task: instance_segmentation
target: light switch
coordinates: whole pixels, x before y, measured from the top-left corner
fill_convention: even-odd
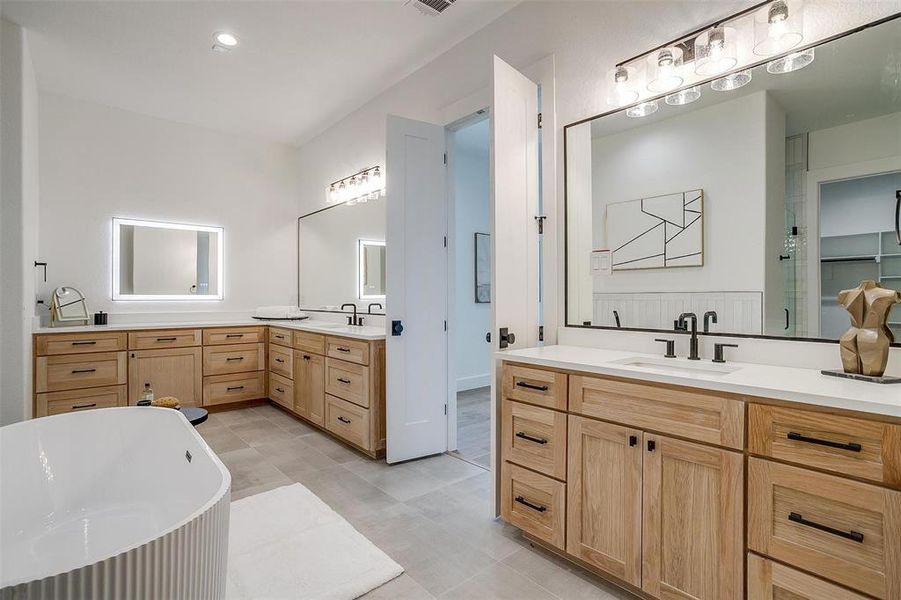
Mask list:
[[[608,275],[612,273],[612,258],[610,250],[595,250],[591,252],[591,257],[590,262],[592,275]]]

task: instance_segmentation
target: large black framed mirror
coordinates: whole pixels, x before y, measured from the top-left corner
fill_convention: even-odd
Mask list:
[[[773,59],[742,71],[567,125],[565,135],[566,241],[566,326],[673,332],[675,318],[684,311],[709,316],[699,328],[711,334],[835,341],[850,323],[847,314],[835,299],[838,292],[871,278],[885,287],[901,290],[901,254],[896,221],[897,190],[901,190],[901,17],[895,16],[835,37],[807,50],[797,64],[773,68]],[[896,340],[901,341],[901,309],[896,306],[888,321]]]

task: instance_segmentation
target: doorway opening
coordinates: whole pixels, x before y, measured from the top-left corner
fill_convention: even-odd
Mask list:
[[[449,448],[455,456],[486,469],[490,466],[490,393],[491,345],[485,338],[491,327],[491,273],[489,205],[490,184],[489,179],[489,122],[487,109],[448,127],[448,238],[448,261],[453,280],[449,287],[448,312],[450,324],[448,334],[448,434]]]

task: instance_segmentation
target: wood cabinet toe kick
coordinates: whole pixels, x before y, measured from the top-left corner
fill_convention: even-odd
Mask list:
[[[500,431],[499,489],[501,518],[567,559],[648,598],[714,600],[901,599],[901,419],[673,385],[504,361],[498,416]]]

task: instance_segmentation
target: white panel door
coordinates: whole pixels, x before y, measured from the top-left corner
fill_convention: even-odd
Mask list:
[[[386,232],[387,336],[386,378],[387,382],[387,462],[393,463],[444,452],[447,448],[446,386],[447,350],[445,325],[447,300],[446,247],[445,129],[440,126],[389,115],[387,122],[386,168],[387,222]],[[393,326],[396,321],[402,322],[403,330],[398,336]]]
[[[495,348],[503,346],[498,329],[506,328],[515,335],[515,342],[508,347],[525,348],[537,345],[539,316],[538,247],[538,231],[535,218],[538,214],[538,89],[536,84],[495,56],[493,86],[493,109],[491,113],[491,168],[492,182],[490,213],[492,240],[492,343]]]
[[[490,217],[492,268],[491,296],[492,308],[491,342],[494,351],[504,345],[514,349],[535,346],[538,342],[539,308],[539,242],[537,225],[539,184],[538,169],[538,86],[499,58],[494,57],[494,65],[491,116],[491,180]],[[497,410],[499,373],[496,365],[492,368],[491,453],[492,481],[498,483],[497,464]],[[516,337],[514,342],[502,343],[500,329],[505,329]],[[492,507],[497,515],[497,485],[492,487]]]

